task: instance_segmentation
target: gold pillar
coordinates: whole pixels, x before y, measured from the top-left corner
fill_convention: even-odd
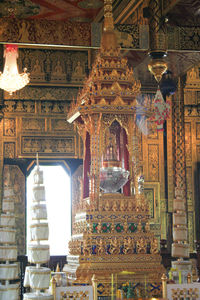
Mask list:
[[[93,292],[93,299],[96,300],[97,300],[97,279],[95,275],[95,273],[92,277]]]
[[[167,274],[163,274],[161,278],[162,282],[162,295],[163,299],[167,299],[167,279],[168,279],[166,275]]]

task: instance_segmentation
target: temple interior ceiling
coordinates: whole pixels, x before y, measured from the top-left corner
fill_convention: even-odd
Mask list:
[[[198,25],[200,24],[200,17],[199,19],[200,13],[200,4],[199,0],[179,0],[181,1],[176,1],[177,3],[168,13],[167,15],[169,19],[169,23],[176,26],[182,26],[195,24]]]
[[[36,6],[29,6],[29,15],[25,7],[23,8],[18,5],[15,5],[16,9],[14,12],[14,16],[16,13],[18,16],[18,11],[20,11],[20,18],[36,19],[59,20],[85,22],[92,22],[94,18],[102,7],[104,2],[101,0],[91,0],[87,1],[81,0],[75,1],[77,0],[56,0],[52,1],[48,0],[33,0],[32,2]],[[1,1],[5,9],[4,16],[6,16],[6,6],[7,8],[7,16],[9,15],[9,11],[10,1]],[[15,1],[16,4],[21,1]],[[30,2],[29,0],[24,2]]]

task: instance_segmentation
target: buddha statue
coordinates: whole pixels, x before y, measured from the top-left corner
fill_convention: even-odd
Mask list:
[[[72,81],[75,82],[82,82],[85,76],[86,75],[82,65],[81,64],[79,60],[77,63],[77,64],[74,69],[72,73]]]
[[[45,74],[42,67],[42,63],[38,60],[40,59],[36,59],[31,72],[31,81],[45,81]]]
[[[63,70],[63,68],[61,64],[60,60],[57,60],[56,65],[54,65],[54,68],[51,75],[51,81],[58,82],[62,82],[66,81],[66,75]]]

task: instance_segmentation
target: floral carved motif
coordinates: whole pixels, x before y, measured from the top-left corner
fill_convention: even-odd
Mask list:
[[[158,145],[155,145],[151,144],[153,145],[148,145],[148,168],[149,172],[148,177],[149,177],[149,181],[159,181],[159,152]]]
[[[7,158],[15,158],[15,143],[13,142],[5,142],[4,145],[4,157]]]
[[[4,119],[4,136],[15,136],[16,134],[16,121],[13,117],[12,119],[10,118],[8,119]]]

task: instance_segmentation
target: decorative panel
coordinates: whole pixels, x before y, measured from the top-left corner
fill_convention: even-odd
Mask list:
[[[42,137],[28,136],[24,137],[24,135],[21,140],[22,150],[22,154],[31,155],[37,152],[41,154],[48,154],[48,156],[55,155],[53,154],[59,155],[72,156],[76,155],[76,147],[75,138],[74,136],[56,137]]]
[[[154,189],[152,188],[145,188],[144,191],[145,198],[147,201],[149,205],[149,211],[151,218],[154,218],[154,204],[155,200],[154,197],[155,197],[154,193]]]
[[[148,181],[159,181],[159,150],[158,145],[150,144],[148,146]]]
[[[36,100],[34,101],[40,100],[45,101],[43,100],[52,101],[60,101],[73,100],[74,97],[75,99],[78,93],[78,87],[64,87],[66,88],[60,87],[36,87],[26,86],[26,87],[17,91],[12,95],[6,92],[5,93],[4,99],[7,100]]]
[[[4,157],[7,158],[15,158],[15,143],[13,142],[4,142]]]
[[[200,139],[200,123],[197,122],[196,125],[196,139]]]
[[[40,132],[45,131],[45,119],[39,118],[22,118],[22,131],[37,131],[35,132],[39,131]]]
[[[194,233],[194,221],[193,212],[188,212],[188,232],[189,238],[190,252],[193,252],[195,248],[194,241],[195,240]]]
[[[182,50],[196,50],[199,48],[200,40],[200,29],[197,25],[197,27],[191,27],[187,26],[189,27],[180,27],[179,30],[179,48]]]
[[[189,90],[185,90],[184,94],[185,94],[184,100],[184,104],[187,105],[194,105],[196,104],[195,91]],[[189,81],[189,76],[187,80]]]
[[[47,114],[51,113],[56,114],[67,113],[69,109],[69,103],[64,102],[60,101],[41,101],[43,102],[39,103],[41,107],[41,113],[43,114]]]
[[[157,126],[156,122],[150,122],[149,120],[148,125],[149,130],[148,139],[158,139],[158,133]]]
[[[196,149],[197,155],[197,162],[200,162],[200,145],[197,145]]]
[[[142,134],[140,134],[142,133],[138,134],[138,145],[139,159],[141,162],[143,159],[143,154],[142,139]]]
[[[193,205],[193,194],[192,189],[193,189],[192,172],[192,167],[187,167],[186,170],[186,188],[187,198],[187,202],[188,210],[192,210],[191,209]]]
[[[140,48],[139,39],[139,27],[138,25],[122,24],[117,24],[119,25],[115,25],[117,38],[118,38],[118,42],[121,47],[132,48],[137,49],[135,48]]]
[[[1,27],[0,36],[0,41],[10,42],[29,43],[35,44],[39,43],[48,44],[72,45],[85,46],[90,46],[91,28],[90,23],[84,22],[74,22],[72,27],[72,22],[49,20],[41,20],[37,19],[33,20],[24,20],[13,18],[0,18],[0,29]]]
[[[5,165],[4,168],[4,186],[8,185],[7,184],[7,178],[9,173],[10,175],[11,184],[14,188],[15,198],[15,207],[16,225],[15,227],[17,231],[16,234],[16,242],[18,249],[18,255],[25,255],[26,248],[25,243],[25,226],[26,228],[25,221],[25,177],[18,166],[14,165]]]
[[[186,163],[192,161],[192,151],[191,130],[191,123],[185,123],[185,147],[186,159]]]
[[[34,113],[35,111],[35,102],[33,101],[27,101],[29,100],[23,101],[16,101],[10,100],[12,101],[4,101],[4,112],[7,113],[13,113],[11,112],[20,113]]]
[[[16,134],[16,120],[13,118],[4,118],[4,131],[3,129],[4,136],[9,136],[14,137]]]
[[[73,124],[68,123],[66,119],[62,119],[60,118],[58,119],[51,119],[51,130],[54,131],[64,131],[68,132],[68,131],[72,132],[74,128]]]

